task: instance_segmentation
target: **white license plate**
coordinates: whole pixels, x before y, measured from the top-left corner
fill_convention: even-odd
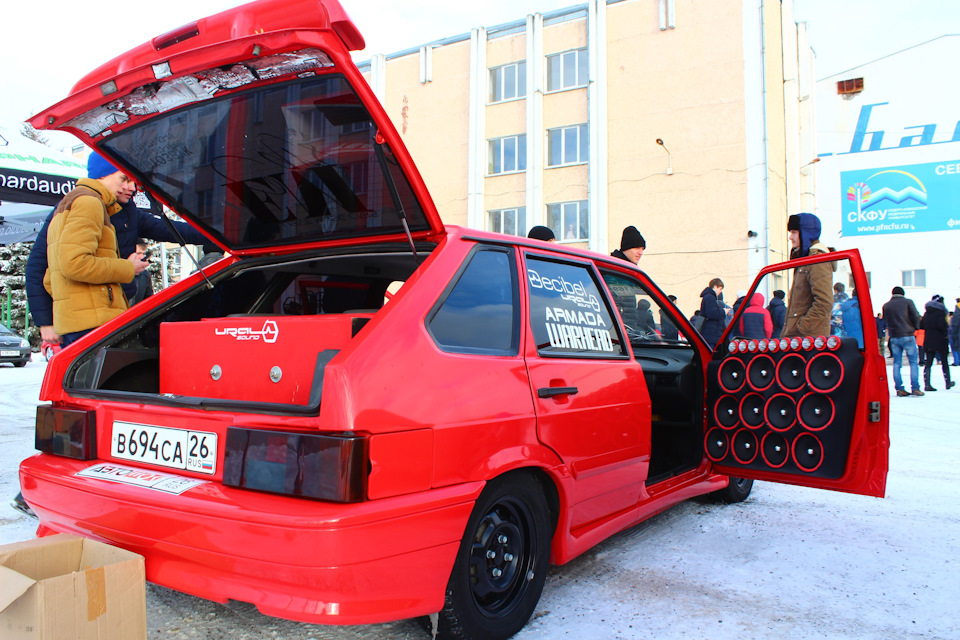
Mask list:
[[[111,445],[111,455],[116,458],[181,469],[211,475],[215,473],[218,447],[218,437],[216,433],[166,428],[119,421],[114,421]]]
[[[20,351],[16,350],[0,350],[0,357],[11,357],[20,355]]]

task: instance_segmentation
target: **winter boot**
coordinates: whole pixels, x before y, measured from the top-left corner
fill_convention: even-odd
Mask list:
[[[945,388],[948,390],[953,387],[956,383],[950,380],[950,372],[948,367],[943,367],[945,382]]]
[[[924,391],[929,392],[934,391],[938,391],[930,384],[931,374],[931,368],[927,366],[924,370]]]

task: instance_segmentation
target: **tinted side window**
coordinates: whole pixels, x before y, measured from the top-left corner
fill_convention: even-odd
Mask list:
[[[527,257],[527,284],[530,301],[530,322],[540,355],[585,356],[613,357],[626,354],[620,336],[604,296],[587,266],[557,262]]]
[[[466,267],[462,269],[428,320],[427,327],[439,347],[445,351],[464,353],[478,353],[500,355],[516,355],[519,351],[519,296],[513,252],[494,248],[482,248],[470,256]]]

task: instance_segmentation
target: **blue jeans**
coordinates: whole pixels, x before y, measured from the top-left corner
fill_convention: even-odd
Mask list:
[[[901,374],[902,354],[906,353],[907,358],[910,368],[910,377],[912,390],[920,390],[919,381],[918,350],[916,339],[912,336],[905,337],[893,337],[889,339],[889,344],[893,360],[893,377],[896,390],[904,389]]]

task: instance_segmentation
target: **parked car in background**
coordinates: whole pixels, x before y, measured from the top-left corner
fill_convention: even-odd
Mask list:
[[[24,367],[31,358],[31,349],[29,341],[19,335],[4,325],[0,325],[0,363],[11,363],[18,367]]]
[[[21,463],[22,493],[41,521],[37,533],[74,532],[142,553],[149,581],[212,600],[251,602],[266,614],[313,623],[358,624],[434,614],[441,638],[507,638],[523,627],[537,605],[550,563],[564,564],[614,534],[693,496],[709,494],[726,503],[745,500],[754,479],[883,496],[887,466],[889,396],[875,334],[865,336],[865,349],[838,337],[755,341],[726,334],[714,352],[650,278],[626,260],[534,240],[444,225],[403,142],[350,57],[364,42],[335,0],[263,0],[192,23],[105,64],[79,82],[67,99],[36,116],[34,126],[70,131],[117,164],[222,248],[226,257],[147,299],[68,347],[48,364],[37,415],[38,454]],[[630,325],[639,305],[676,324],[679,340]],[[856,250],[807,259],[840,263],[862,292],[869,290]],[[788,271],[792,264],[765,267],[749,294]],[[873,318],[868,296],[861,312]]]

